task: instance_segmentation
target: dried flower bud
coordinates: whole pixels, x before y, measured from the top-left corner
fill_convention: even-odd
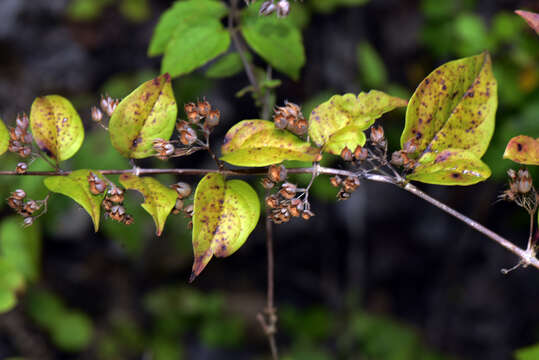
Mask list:
[[[269,190],[273,188],[275,184],[275,183],[270,180],[269,178],[265,177],[261,179],[261,182],[263,187],[267,190]]]
[[[179,200],[180,199],[182,199],[186,198],[191,195],[192,191],[192,187],[187,183],[183,182],[179,182],[170,186],[177,192]]]
[[[280,0],[277,4],[277,16],[280,17],[287,17],[290,12],[290,5],[288,1],[286,0]]]
[[[107,195],[107,199],[113,202],[114,203],[122,203],[124,200],[124,190],[114,185],[113,184],[109,190],[108,189]]]
[[[416,151],[417,147],[414,140],[412,139],[410,140],[408,140],[403,146],[403,152],[408,153],[412,153]]]
[[[119,222],[123,222],[125,217],[125,208],[121,205],[114,205],[111,209],[109,213],[109,215],[112,219],[117,221]]]
[[[22,148],[18,151],[19,156],[25,158],[31,155],[31,148],[26,146]]]
[[[102,194],[105,190],[107,186],[106,182],[97,176],[97,174],[90,172],[89,176],[87,177],[90,189],[90,192],[95,195]]]
[[[395,165],[396,166],[403,166],[405,162],[405,157],[406,155],[402,152],[404,151],[396,151],[392,153],[391,160],[391,164]]]
[[[339,201],[343,201],[349,199],[351,197],[351,193],[347,192],[342,189],[338,192],[337,197],[337,198]]]
[[[308,220],[313,216],[315,216],[315,214],[311,211],[307,209],[303,211],[301,215],[304,220]]]
[[[341,152],[341,158],[346,161],[352,161],[353,159],[352,153],[350,149],[347,148],[349,147],[345,147]]]
[[[517,182],[518,186],[518,191],[523,194],[527,193],[531,190],[532,186],[532,179],[527,169],[520,169],[518,172],[518,178]]]
[[[351,193],[355,191],[360,185],[360,181],[358,177],[352,176],[348,176],[343,182],[343,188],[345,192]]]
[[[26,113],[21,114],[23,115],[18,115],[16,119],[16,126],[22,130],[26,130],[28,128],[29,124],[29,119]]]
[[[331,177],[330,180],[331,185],[335,187],[339,187],[340,186],[342,182],[342,178],[341,178],[338,176],[333,176],[335,177]]]
[[[25,217],[23,221],[23,227],[28,227],[32,225],[33,225],[35,218],[30,216],[29,217]]]
[[[32,200],[29,200],[23,204],[23,212],[27,214],[31,215],[36,211],[40,209],[41,205],[39,205],[36,201]]]
[[[201,117],[204,117],[208,115],[211,109],[211,106],[209,102],[205,100],[203,101],[198,101],[197,104],[197,110]]]
[[[105,198],[102,203],[103,208],[108,212],[111,210],[114,204],[112,201],[106,198]]]
[[[304,209],[304,205],[302,201],[299,199],[292,199],[288,208],[289,212],[290,212],[291,216],[295,217],[299,217]]]
[[[21,208],[23,203],[21,199],[18,199],[12,196],[8,198],[7,202],[9,207],[17,211],[19,211]]]
[[[179,198],[176,201],[175,205],[172,211],[172,214],[176,215],[180,213],[183,208],[184,204],[183,200]]]
[[[382,127],[380,126],[373,126],[372,128],[371,126],[370,138],[373,143],[382,143],[382,142],[384,139],[384,131]]]
[[[201,118],[200,114],[196,111],[192,111],[192,112],[187,113],[187,118],[190,123],[195,124],[199,123],[201,119]]]
[[[95,106],[94,105],[91,109],[91,116],[93,121],[96,122],[101,122],[103,118],[103,114],[102,111]]]
[[[197,136],[195,131],[190,127],[189,127],[184,128],[180,133],[180,142],[184,145],[186,146],[190,146],[197,140]]]
[[[288,122],[287,118],[283,115],[279,113],[275,114],[274,114],[273,118],[275,125],[275,127],[279,129],[283,129],[287,128],[288,124]]]
[[[279,202],[278,198],[274,195],[270,195],[265,198],[266,205],[270,208],[274,209],[279,207]]]
[[[510,179],[510,180],[515,181],[517,176],[515,170],[511,169],[510,168],[507,172],[507,174]]]
[[[220,111],[217,109],[212,109],[208,114],[205,121],[205,127],[210,129],[215,127],[219,124],[220,118]]]
[[[193,204],[189,204],[184,208],[184,212],[186,216],[191,217],[193,216],[194,212],[194,208]]]
[[[368,150],[365,148],[358,145],[354,151],[354,155],[353,153],[354,158],[358,161],[365,161],[368,157]]]
[[[126,214],[124,219],[123,222],[126,225],[132,225],[134,223],[134,219],[131,215],[127,214]]]
[[[26,196],[26,194],[24,190],[20,189],[17,189],[12,193],[12,197],[19,200],[23,200]]]
[[[19,174],[25,174],[27,172],[28,166],[27,164],[23,162],[19,162],[16,167],[16,173]]]
[[[197,107],[195,103],[191,102],[184,105],[184,109],[186,114],[197,111]]]
[[[307,133],[308,129],[308,124],[307,120],[303,119],[298,119],[295,124],[295,129],[294,133],[298,135],[303,135]]]
[[[295,196],[297,187],[296,186],[296,185],[291,183],[285,182],[282,186],[281,191],[280,189],[279,193],[283,198],[287,199],[291,199]]]
[[[276,182],[281,182],[285,180],[287,176],[287,169],[282,165],[271,165],[268,169],[268,177],[271,181]]]
[[[273,3],[273,0],[269,0],[262,3],[259,12],[260,15],[267,16],[271,14],[277,10],[277,6]]]

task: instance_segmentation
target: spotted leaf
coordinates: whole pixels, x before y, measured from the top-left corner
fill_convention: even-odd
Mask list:
[[[175,125],[177,113],[177,106],[171,84],[171,80],[169,74],[164,74],[141,85],[119,103],[110,120],[109,129],[112,144],[123,156],[131,158],[144,158],[156,154],[152,147],[155,139],[159,138],[168,140],[171,136]]]
[[[58,176],[48,177],[44,179],[44,184],[50,191],[68,196],[76,202],[86,210],[92,219],[96,233],[99,229],[99,225],[101,205],[104,197],[104,194],[95,195],[90,192],[90,188],[88,180],[91,170],[82,169],[74,171],[67,176]],[[92,172],[103,179],[102,175],[96,171]]]
[[[58,161],[62,161],[70,158],[77,152],[82,144],[84,137],[84,130],[82,122],[78,114],[70,102],[63,97],[56,95],[50,95],[36,98],[31,106],[30,119],[30,124],[34,139],[39,148],[43,151],[50,157]]]
[[[4,154],[8,149],[9,143],[9,139],[10,139],[8,131],[4,123],[0,117],[0,155]]]
[[[129,174],[122,174],[119,179],[121,184],[127,189],[131,189],[136,190],[142,194],[145,200],[141,205],[153,218],[156,226],[156,232],[157,236],[161,236],[167,217],[171,212],[175,205],[177,197],[177,192],[163,185],[155,179],[148,177],[139,177]]]
[[[193,232],[192,238],[194,254],[194,262],[190,281],[194,280],[202,271],[214,255],[218,257],[227,257],[239,249],[245,242],[250,233],[254,230],[260,215],[260,204],[256,193],[249,184],[240,180],[225,181],[224,177],[219,174],[208,174],[200,182],[196,189],[194,203]]]
[[[539,33],[539,14],[537,13],[521,10],[516,10],[515,13],[522,17],[529,25],[531,28],[535,30],[538,35]]]
[[[309,134],[312,140],[319,146],[323,146],[330,142],[334,142],[329,152],[336,153],[335,141],[330,138],[338,133],[337,137],[341,137],[347,132],[346,128],[354,132],[365,130],[373,124],[376,119],[380,117],[385,113],[391,111],[396,108],[406,106],[407,101],[403,99],[391,96],[376,90],[372,90],[367,93],[363,92],[356,96],[355,94],[336,95],[331,98],[317,107],[311,112],[309,120]],[[356,135],[357,141],[363,138]],[[358,142],[356,145],[363,145]]]
[[[273,122],[262,120],[244,120],[235,125],[227,132],[222,149],[222,160],[234,165],[241,166],[264,166],[279,163],[285,160],[314,161],[320,151],[288,131],[276,129]]]
[[[491,174],[489,167],[469,151],[458,149],[447,149],[438,153],[423,157],[412,173],[406,177],[410,180],[414,180],[432,184],[447,185],[471,185],[487,179]],[[433,159],[429,158],[434,155]]]
[[[415,150],[408,155],[412,158],[418,159],[421,164],[408,178],[423,181],[424,177],[412,175],[425,167],[428,159],[433,159],[446,150],[465,150],[468,154],[463,158],[462,171],[466,170],[472,173],[486,174],[483,165],[479,160],[487,149],[494,130],[495,116],[497,104],[497,84],[492,71],[491,60],[488,53],[483,53],[479,55],[452,61],[441,66],[435,70],[423,80],[414,93],[407,108],[405,128],[401,137],[401,146],[405,147],[406,143],[415,145]],[[463,166],[473,166],[480,163],[480,168],[464,168]],[[455,181],[451,180],[446,185],[455,185]],[[474,162],[469,158],[475,156]]]
[[[523,135],[518,136],[514,137],[508,143],[503,156],[505,158],[521,164],[532,165],[539,165],[539,138],[535,139],[531,137]]]

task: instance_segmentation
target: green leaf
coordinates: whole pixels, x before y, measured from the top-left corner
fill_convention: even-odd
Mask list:
[[[535,139],[531,137],[523,135],[518,136],[514,137],[508,143],[504,153],[503,158],[508,159],[521,164],[532,165],[539,165],[539,138]]]
[[[344,148],[346,147],[353,152],[358,145],[363,146],[366,141],[366,136],[363,128],[355,125],[351,125],[343,128],[331,135],[323,150],[332,154],[339,156]]]
[[[58,317],[54,326],[50,329],[52,341],[62,350],[70,352],[78,352],[88,347],[92,341],[93,335],[93,325],[88,315],[78,311],[67,311]]]
[[[34,139],[39,148],[52,158],[61,161],[68,159],[76,153],[82,144],[84,137],[84,130],[82,122],[78,114],[70,102],[63,97],[56,95],[50,95],[36,98],[31,107],[30,118],[30,125]]]
[[[0,155],[4,154],[8,149],[10,137],[7,129],[2,119],[0,117]]]
[[[208,18],[203,22],[187,23],[183,23],[177,27],[165,51],[161,69],[162,73],[169,73],[174,77],[189,73],[225,52],[229,48],[230,42],[230,33],[225,29],[220,21],[212,18]]]
[[[209,67],[205,74],[208,78],[221,78],[230,77],[235,75],[239,73],[243,70],[243,64],[240,56],[236,51],[231,53],[227,54],[219,59]],[[251,58],[250,54],[246,53],[249,59]]]
[[[7,312],[14,308],[17,302],[17,299],[15,293],[6,289],[2,288],[0,288],[0,314],[3,313]]]
[[[41,263],[40,261],[41,247],[41,240],[39,228],[34,226],[27,228],[22,228],[20,219],[14,217],[10,217],[3,220],[0,224],[0,250],[1,258],[8,262],[21,274],[30,281],[36,281],[39,275]],[[5,279],[10,282],[15,280]]]
[[[332,141],[332,136],[337,134],[337,138],[342,138],[347,131],[343,129],[347,128],[354,133],[365,130],[373,124],[375,120],[384,114],[398,107],[406,106],[406,100],[390,96],[380,91],[372,90],[367,93],[362,92],[357,96],[354,94],[336,95],[318,106],[311,112],[309,120],[309,134],[312,140],[319,146],[323,146]],[[330,144],[331,150],[324,150],[340,156],[339,148],[334,145],[340,143],[333,138],[333,144]],[[362,146],[362,137],[356,134],[357,144]],[[344,144],[340,149],[344,148]]]
[[[219,174],[208,174],[201,180],[196,189],[194,201],[193,232],[192,238],[194,254],[194,262],[190,281],[200,274],[213,256],[226,257],[238,250],[244,243],[257,224],[260,214],[260,204],[256,193],[249,184],[240,180],[231,180],[226,182],[223,176]]]
[[[225,161],[233,165],[242,166],[264,166],[279,163],[285,160],[314,161],[318,155],[319,150],[311,146],[293,134],[287,131],[275,128],[274,123],[269,121],[261,120],[245,120],[236,124],[229,130],[225,136],[221,160]]]
[[[72,199],[85,209],[92,219],[96,233],[99,229],[101,205],[105,194],[93,195],[90,191],[88,177],[91,171],[103,180],[103,176],[99,172],[86,169],[80,169],[73,172],[67,176],[56,176],[45,178],[44,181],[45,186],[52,192],[59,193],[69,197]]]
[[[414,180],[432,184],[447,185],[471,185],[487,179],[491,174],[489,167],[475,156],[476,155],[466,150],[458,149],[447,149],[440,152],[432,159],[428,156],[424,156],[411,174],[406,177],[410,180]]]
[[[141,85],[119,103],[109,122],[109,128],[112,145],[124,156],[131,158],[144,158],[154,155],[153,142],[156,138],[169,139],[173,132],[177,114],[177,106],[171,84],[171,80],[169,74],[164,74]]]
[[[539,358],[539,344],[537,344],[524,348],[519,349],[515,352],[515,356],[516,360],[535,360]]]
[[[25,280],[23,274],[5,257],[0,257],[0,313],[6,312],[12,309],[16,304],[17,300],[16,293],[24,289],[25,285]]]
[[[410,157],[418,159],[421,164],[421,169],[445,150],[467,150],[459,170],[485,175],[487,174],[480,159],[487,149],[494,130],[495,115],[497,104],[497,84],[492,72],[490,56],[486,52],[482,54],[449,62],[434,70],[418,87],[411,99],[407,109],[406,118],[406,125],[401,137],[401,146],[408,142],[416,146],[415,151],[409,153]],[[430,182],[421,176],[414,179],[421,181]],[[414,178],[413,172],[408,178]],[[450,180],[450,184],[455,184],[454,180]],[[476,159],[471,159],[472,154]]]
[[[274,16],[269,16],[263,17],[259,16],[256,7],[252,6],[245,10],[240,30],[247,43],[254,51],[275,68],[289,76],[294,80],[298,80],[300,70],[305,63],[305,52],[301,32],[298,28],[288,21],[284,21]]]
[[[119,179],[121,184],[127,189],[131,189],[136,190],[144,196],[145,201],[140,205],[153,217],[156,227],[156,232],[157,236],[161,236],[167,217],[171,212],[175,205],[177,197],[176,191],[165,186],[156,180],[150,177],[139,177],[129,174],[122,174]]]
[[[373,46],[364,40],[358,46],[356,51],[361,77],[366,85],[364,87],[379,88],[385,85],[388,79],[387,71],[383,61]]]
[[[520,10],[516,10],[515,13],[522,17],[528,24],[531,28],[535,30],[538,35],[539,33],[539,14],[527,11]]]
[[[224,4],[220,1],[212,0],[188,0],[186,1],[178,1],[161,16],[153,34],[148,51],[149,56],[156,56],[164,53],[169,43],[172,39],[178,28],[185,29],[186,24],[189,25],[196,23],[203,23],[210,19],[217,20],[227,14],[228,10]]]

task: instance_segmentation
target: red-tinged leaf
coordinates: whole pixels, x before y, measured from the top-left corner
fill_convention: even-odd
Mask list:
[[[538,35],[539,35],[539,14],[532,12],[521,10],[516,10],[515,13],[522,17],[529,25],[531,28],[535,30]]]
[[[539,165],[539,138],[535,139],[531,137],[523,135],[519,135],[511,139],[507,145],[504,153],[503,158],[509,159],[513,161],[521,164],[532,165]]]

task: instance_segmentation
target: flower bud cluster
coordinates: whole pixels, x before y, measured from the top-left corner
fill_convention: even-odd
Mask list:
[[[184,200],[190,196],[192,192],[192,187],[187,183],[183,182],[179,182],[175,184],[169,186],[177,192],[177,199],[174,207],[171,214],[177,215],[183,210],[187,216],[192,217],[192,207],[188,209],[189,206],[184,206]]]
[[[107,191],[104,199],[102,204],[105,211],[105,217],[109,217],[114,220],[118,222],[122,223],[126,225],[131,225],[134,221],[133,217],[129,214],[126,213],[126,209],[123,205],[124,197],[124,190],[120,188],[113,184],[111,184]]]
[[[33,224],[35,219],[35,212],[42,208],[44,201],[38,201],[30,199],[26,199],[27,195],[25,191],[21,189],[18,189],[13,192],[7,200],[9,207],[16,211],[20,215],[24,218],[23,223],[24,226],[27,227]]]
[[[16,119],[16,128],[10,128],[10,135],[9,146],[8,148],[10,152],[18,153],[20,157],[26,158],[31,154],[31,150],[32,136],[28,129],[29,125],[29,118],[24,112],[22,115],[18,115]]]
[[[300,106],[291,102],[285,100],[284,105],[285,106],[275,107],[274,112],[273,119],[276,127],[280,129],[287,129],[297,135],[303,135],[307,133],[308,127],[308,123],[302,114]]]
[[[348,176],[343,180],[340,176],[336,175],[330,179],[331,185],[340,189],[337,195],[338,200],[346,200],[351,197],[351,195],[360,185],[360,179],[356,176]]]

